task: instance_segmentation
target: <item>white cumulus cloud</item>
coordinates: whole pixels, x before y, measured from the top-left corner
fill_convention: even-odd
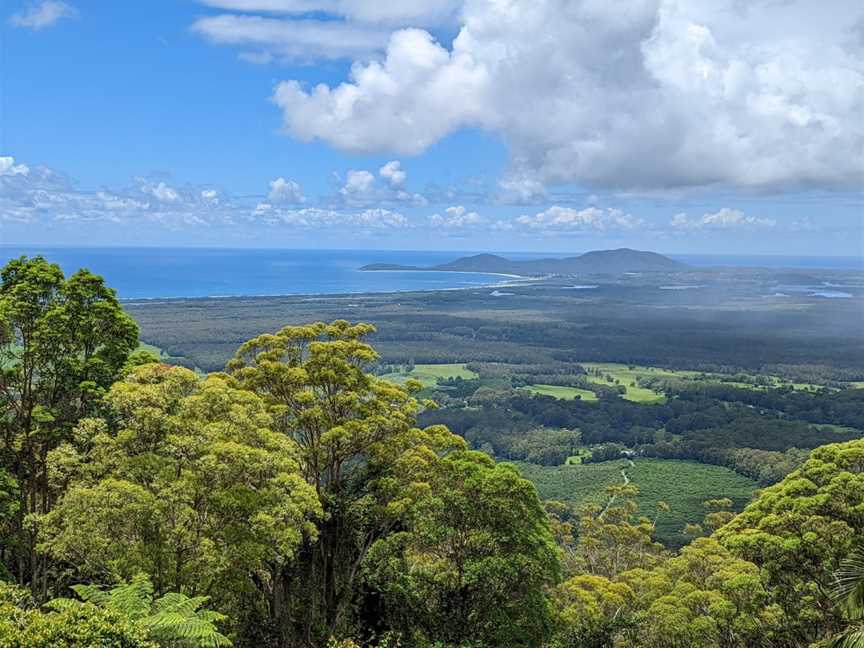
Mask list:
[[[59,0],[44,0],[10,16],[8,22],[14,26],[38,31],[54,25],[63,18],[75,18],[79,12],[72,6]]]
[[[690,218],[684,213],[675,214],[670,223],[673,228],[680,229],[738,229],[745,228],[774,227],[777,223],[775,219],[748,216],[739,210],[724,207],[714,213],[706,213],[700,218]]]
[[[374,199],[375,189],[375,177],[371,172],[364,170],[348,170],[345,183],[339,191],[342,196],[349,202],[362,203]]]
[[[0,176],[4,176],[29,175],[29,167],[24,164],[15,164],[15,160],[14,157],[8,156],[0,156]]]
[[[407,177],[407,173],[401,168],[401,164],[398,160],[394,160],[388,162],[379,169],[379,175],[388,182],[391,187],[401,187],[404,183]]]
[[[516,222],[519,226],[532,230],[566,232],[624,230],[631,230],[643,225],[644,221],[620,210],[612,208],[603,209],[596,207],[589,207],[579,210],[573,208],[554,205],[533,215],[524,215],[517,218]]]
[[[158,184],[144,183],[141,188],[142,192],[156,198],[159,202],[166,203],[172,203],[180,201],[180,195],[177,190],[167,185],[164,181],[160,181]]]
[[[332,88],[321,83],[307,93],[298,81],[286,81],[277,85],[273,99],[283,112],[285,132],[304,141],[321,138],[341,149],[358,152],[392,151],[407,154],[420,153],[454,129],[485,121],[490,115],[483,99],[488,76],[472,57],[454,50],[452,54],[439,45],[427,32],[415,28],[395,32],[389,42],[386,60],[352,66],[352,81]]]
[[[443,215],[436,213],[431,216],[429,220],[430,224],[433,228],[458,229],[475,228],[485,224],[486,220],[476,211],[470,211],[465,207],[461,205],[457,205],[446,208]]]
[[[835,0],[816,13],[810,1],[732,0],[623,0],[613,3],[590,0],[464,0],[459,35],[446,47],[420,28],[394,31],[381,60],[356,60],[345,83],[310,87],[289,79],[277,85],[273,98],[283,113],[285,133],[304,141],[320,139],[346,151],[418,154],[455,130],[471,126],[501,133],[510,147],[511,175],[525,187],[569,184],[644,191],[682,189],[715,185],[760,190],[785,190],[793,188],[850,189],[864,182],[864,57],[860,40],[852,37],[863,10],[852,0]]]
[[[376,204],[409,204],[413,206],[423,206],[427,204],[427,200],[420,194],[409,192],[404,187],[407,177],[407,172],[401,167],[401,163],[397,159],[386,163],[379,170],[377,176],[368,170],[349,170],[346,175],[345,181],[339,192],[341,200],[346,204],[352,206],[372,206]]]
[[[269,182],[269,191],[266,198],[272,203],[301,203],[305,202],[305,197],[299,184],[295,181],[279,177]]]

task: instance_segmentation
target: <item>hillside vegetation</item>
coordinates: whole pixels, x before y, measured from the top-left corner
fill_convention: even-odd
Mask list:
[[[435,388],[407,380],[405,387],[378,376],[385,364],[369,341],[373,325],[343,320],[285,325],[240,343],[223,371],[202,375],[139,348],[139,328],[101,278],[83,269],[66,278],[58,266],[38,257],[11,261],[0,276],[0,646],[15,648],[504,648],[810,648],[849,644],[861,630],[860,576],[854,569],[864,533],[864,440],[838,428],[807,425],[807,417],[857,431],[862,412],[856,390],[814,393],[715,386],[667,393],[665,403],[633,403],[610,391],[594,402],[528,395],[468,367],[434,368]],[[744,473],[742,451],[750,462],[775,468],[770,485],[749,498],[755,482],[707,461],[731,460]],[[700,454],[702,462],[647,458],[649,450]],[[423,396],[440,388],[452,402],[442,409]],[[681,546],[658,541],[682,524]],[[575,456],[590,463],[545,468]],[[506,454],[533,460],[513,465]]]
[[[555,466],[541,466],[524,462],[517,463],[523,475],[535,484],[542,499],[565,501],[578,511],[587,503],[605,503],[607,488],[624,482],[624,475],[638,490],[635,496],[637,514],[656,521],[655,538],[669,546],[680,546],[693,539],[682,532],[687,526],[700,524],[710,511],[705,504],[707,500],[726,498],[731,500],[730,510],[741,511],[757,490],[757,483],[726,468],[687,461],[638,458],[634,460]],[[668,503],[668,510],[658,510],[659,502]]]

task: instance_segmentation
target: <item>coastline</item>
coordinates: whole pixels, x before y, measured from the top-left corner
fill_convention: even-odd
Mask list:
[[[358,269],[357,272],[383,272],[402,273],[425,272],[443,272],[455,274],[481,274],[486,275],[499,276],[529,280],[531,277],[524,275],[483,271],[469,271],[447,270],[424,268],[419,268],[415,269]]]
[[[454,273],[473,274],[487,274],[506,277],[520,280],[456,287],[382,290],[330,293],[285,293],[263,294],[225,295],[149,297],[117,297],[121,304],[146,304],[170,301],[215,300],[271,299],[287,299],[292,298],[301,301],[318,301],[332,299],[354,299],[365,296],[463,291],[468,290],[481,290],[525,286],[544,279],[548,277],[525,277],[517,275],[508,275],[501,273],[480,273],[453,271]],[[414,272],[412,271],[402,271],[375,270],[363,272]]]

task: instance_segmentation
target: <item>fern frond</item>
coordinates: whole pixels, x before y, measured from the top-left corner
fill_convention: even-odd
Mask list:
[[[181,593],[173,592],[168,592],[154,603],[154,609],[156,612],[171,611],[182,611],[188,614],[195,614],[210,598],[205,596],[189,597]]]
[[[110,606],[111,597],[108,592],[103,591],[100,586],[89,584],[79,584],[71,586],[71,589],[80,597],[82,601],[92,603],[100,607],[106,607]]]
[[[122,582],[107,592],[95,585],[77,585],[72,588],[83,601],[113,610],[140,624],[147,632],[151,639],[163,646],[174,648],[221,648],[231,646],[231,641],[217,629],[216,623],[227,619],[225,615],[216,611],[202,608],[209,601],[209,597],[203,596],[190,597],[179,592],[170,592],[154,601],[152,583],[145,574],[138,574],[128,583]],[[58,609],[65,609],[78,603],[68,599],[58,599],[50,603]]]
[[[54,611],[61,612],[72,608],[81,604],[79,601],[67,598],[57,598],[50,600],[44,604],[44,608]]]
[[[150,614],[153,600],[153,585],[145,574],[139,573],[128,583],[121,583],[109,591],[110,600],[107,606],[120,612],[132,619],[139,619]]]
[[[191,617],[179,612],[161,612],[141,620],[142,624],[147,628],[150,635],[159,642],[172,642],[180,645],[198,648],[215,648],[232,645],[229,639],[218,631],[212,622],[196,617]]]
[[[849,632],[837,638],[830,644],[830,648],[864,648],[864,629]]]
[[[864,550],[858,550],[842,561],[839,569],[835,574],[836,582],[832,594],[835,600],[844,600],[852,613],[856,610],[864,611]]]

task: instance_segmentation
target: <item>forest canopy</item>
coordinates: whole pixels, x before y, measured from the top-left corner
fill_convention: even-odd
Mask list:
[[[439,421],[431,420],[436,403],[418,396],[419,383],[400,385],[373,374],[380,357],[368,341],[374,326],[341,320],[286,326],[241,344],[223,371],[202,375],[138,350],[138,327],[100,277],[83,270],[67,278],[57,266],[39,257],[13,260],[2,270],[0,301],[0,646],[148,648],[242,647],[567,648],[770,648],[831,646],[860,634],[862,607],[851,565],[864,533],[864,439],[817,446],[786,477],[761,492],[736,516],[722,498],[706,502],[704,525],[690,530],[693,541],[676,552],[655,539],[663,502],[652,515],[637,514],[635,485],[611,486],[604,501],[576,509],[565,502],[544,501],[516,467],[477,450]],[[511,404],[526,417],[578,415],[530,400]],[[628,411],[599,407],[587,433],[602,435],[602,416],[629,415]],[[548,434],[550,444],[575,444],[579,435]],[[762,435],[768,453],[777,429]],[[725,428],[719,416],[701,430]],[[685,437],[697,450],[701,436]]]

